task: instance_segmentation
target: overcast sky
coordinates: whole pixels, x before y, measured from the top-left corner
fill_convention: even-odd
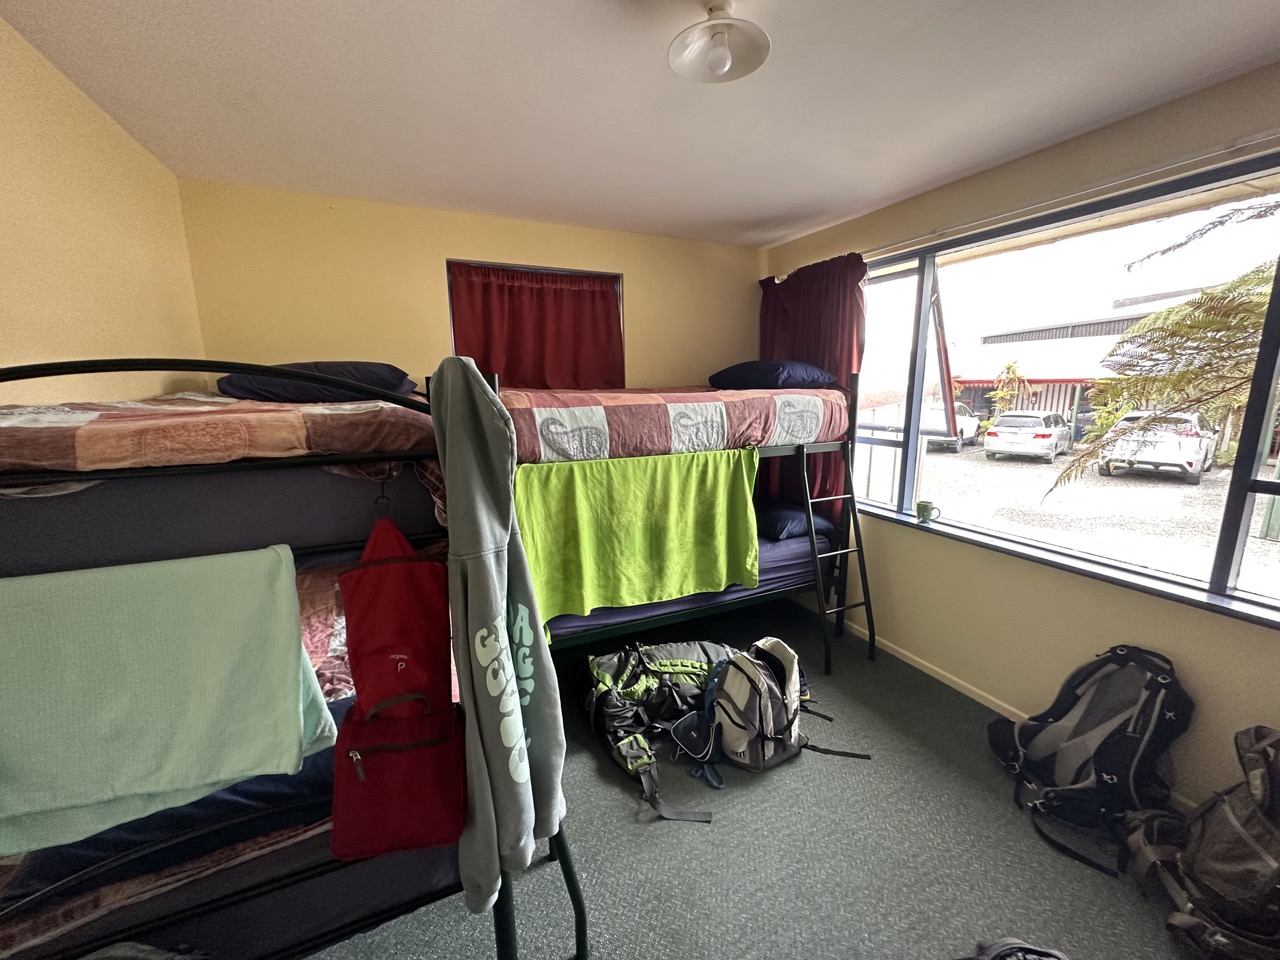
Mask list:
[[[1172,244],[1227,210],[1270,200],[1280,201],[1280,193],[1267,198],[1229,203],[1218,207],[1074,237],[1026,249],[1006,252],[939,268],[938,280],[953,365],[997,364],[989,347],[977,349],[981,336],[1013,330],[1151,312],[1178,301],[1115,308],[1116,300],[1217,285],[1280,255],[1280,216],[1222,227],[1178,251],[1153,258],[1127,271],[1125,265]],[[867,343],[860,386],[862,393],[905,388],[915,294],[915,278],[867,286]],[[954,371],[966,377],[994,376],[998,369]]]

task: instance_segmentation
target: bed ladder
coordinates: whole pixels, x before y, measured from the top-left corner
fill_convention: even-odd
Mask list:
[[[809,456],[829,451],[830,444],[804,445],[799,448],[815,587],[823,638],[824,674],[831,674],[832,636],[844,636],[845,611],[861,608],[865,609],[868,637],[868,659],[876,660],[876,637],[856,498],[854,494],[852,422],[853,408],[851,403],[850,438],[839,445],[844,477],[844,493],[834,496],[812,498],[808,467]],[[814,504],[841,501],[840,537],[837,548],[820,554],[814,524]],[[856,558],[862,598],[848,603],[847,592],[850,558]],[[823,565],[830,559],[832,571],[824,576]],[[835,606],[827,607],[828,597],[834,593]],[[811,451],[809,446],[819,446],[825,449]],[[850,547],[850,533],[854,543]]]

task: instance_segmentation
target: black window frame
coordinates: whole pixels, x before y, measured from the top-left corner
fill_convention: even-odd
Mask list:
[[[1258,476],[1269,447],[1262,437],[1280,377],[1280,252],[1248,399],[1237,440],[1237,450],[1208,581],[1181,577],[958,523],[917,523],[912,502],[919,475],[920,423],[929,336],[936,336],[933,305],[939,256],[1038,232],[1280,172],[1280,150],[1088,203],[1069,206],[1016,223],[949,238],[935,244],[868,261],[870,285],[915,275],[917,285],[903,429],[901,437],[858,437],[856,443],[893,446],[902,450],[893,504],[886,506],[860,500],[859,512],[918,529],[927,534],[957,540],[1262,625],[1280,628],[1280,600],[1237,591],[1235,586],[1248,538],[1248,522],[1258,495],[1280,496],[1280,480]]]

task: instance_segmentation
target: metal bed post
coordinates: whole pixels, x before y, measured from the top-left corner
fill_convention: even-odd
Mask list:
[[[575,960],[589,960],[590,954],[588,939],[585,903],[564,833],[563,825],[560,830],[550,838],[550,859],[558,862],[568,890],[574,914],[575,934]]]
[[[514,900],[511,875],[506,871],[501,871],[499,891],[493,909],[496,951],[497,960],[518,960],[518,948]]]

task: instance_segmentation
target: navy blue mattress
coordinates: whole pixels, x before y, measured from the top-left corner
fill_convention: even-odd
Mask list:
[[[759,543],[759,584],[753,589],[735,585],[718,592],[697,594],[672,600],[621,608],[600,608],[585,616],[567,614],[552,619],[549,624],[553,642],[558,638],[565,638],[590,630],[629,623],[653,617],[676,613],[740,599],[775,590],[801,587],[813,583],[813,568],[809,540],[804,536],[777,541],[760,538]],[[819,553],[832,549],[826,537],[817,536]]]

